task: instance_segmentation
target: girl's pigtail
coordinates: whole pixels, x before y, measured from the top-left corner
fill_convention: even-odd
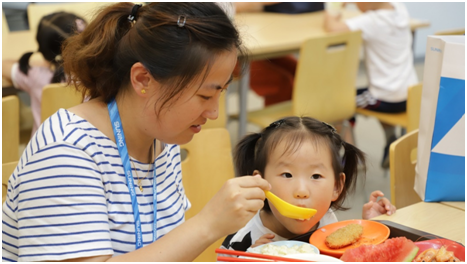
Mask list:
[[[30,68],[29,62],[31,55],[32,57],[33,52],[29,52],[24,54],[23,54],[19,60],[19,67],[20,71],[26,75],[27,75],[28,71]]]
[[[366,166],[364,153],[359,149],[351,144],[350,144],[343,141],[344,153],[342,161],[344,165],[343,171],[346,176],[345,186],[344,190],[349,193],[353,193],[355,191],[358,171],[359,164],[362,166],[363,172],[366,172]]]
[[[261,133],[254,133],[244,137],[236,146],[234,159],[237,176],[252,175],[255,168],[255,152],[256,144],[261,137]]]

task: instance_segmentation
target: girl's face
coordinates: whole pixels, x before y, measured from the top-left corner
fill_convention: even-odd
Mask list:
[[[340,193],[335,187],[335,183],[334,172],[332,167],[331,154],[329,148],[323,143],[312,142],[309,140],[302,143],[296,151],[294,150],[285,153],[287,143],[283,141],[279,143],[271,154],[265,169],[264,177],[272,186],[271,192],[286,201],[294,205],[303,207],[316,209],[317,213],[309,220],[298,220],[285,217],[281,215],[273,205],[269,203],[273,216],[271,220],[276,228],[278,234],[288,238],[308,232],[312,227],[316,225],[329,209],[331,202],[336,200]]]
[[[226,89],[232,77],[232,73],[234,69],[237,59],[237,52],[234,48],[233,51],[225,52],[218,55],[214,61],[203,83],[202,78],[193,82],[173,101],[169,101],[160,112],[158,117],[156,114],[153,107],[146,108],[147,121],[153,123],[149,129],[153,130],[152,134],[156,138],[166,143],[173,144],[185,144],[191,141],[192,137],[201,130],[201,126],[205,124],[208,118],[212,120],[217,119],[219,110],[219,98],[224,89]],[[157,94],[155,94],[148,105],[153,106],[157,101]],[[158,103],[156,107],[160,107]]]

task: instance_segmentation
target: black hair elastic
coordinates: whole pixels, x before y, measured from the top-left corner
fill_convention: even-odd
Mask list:
[[[139,8],[143,5],[141,4],[135,4],[133,7],[131,12],[129,16],[128,15],[128,20],[129,22],[133,22],[134,21]]]
[[[337,133],[337,130],[331,125],[325,122],[321,122],[328,127],[331,131],[333,134]]]

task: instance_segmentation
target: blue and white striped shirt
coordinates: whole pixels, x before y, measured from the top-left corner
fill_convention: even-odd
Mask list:
[[[27,146],[17,166],[9,180],[7,198],[3,205],[2,226],[2,261],[37,261],[58,260],[103,255],[119,255],[135,250],[135,227],[132,206],[121,160],[116,144],[85,120],[64,109],[61,109],[42,124]],[[165,145],[163,152],[156,158],[157,200],[157,238],[161,237],[177,226],[184,222],[184,212],[191,207],[182,184],[180,157],[180,149],[178,145]],[[154,166],[133,160],[137,170],[133,169],[134,183],[139,207],[144,246],[151,244],[153,237],[153,173]],[[143,180],[144,193],[139,190],[136,177],[136,170],[140,178],[149,173]]]

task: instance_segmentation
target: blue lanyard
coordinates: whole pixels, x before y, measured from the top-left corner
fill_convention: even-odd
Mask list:
[[[135,222],[135,234],[136,238],[135,245],[137,250],[143,246],[142,231],[140,218],[137,198],[135,192],[134,181],[127,148],[125,138],[117,105],[115,99],[112,99],[108,105],[108,109],[111,122],[117,146],[122,162],[129,191],[131,197],[131,201],[133,209],[133,213]],[[156,177],[156,168],[154,165],[153,176],[153,202],[154,208],[153,212],[154,216],[153,229],[153,241],[155,241],[157,237],[157,200]]]

